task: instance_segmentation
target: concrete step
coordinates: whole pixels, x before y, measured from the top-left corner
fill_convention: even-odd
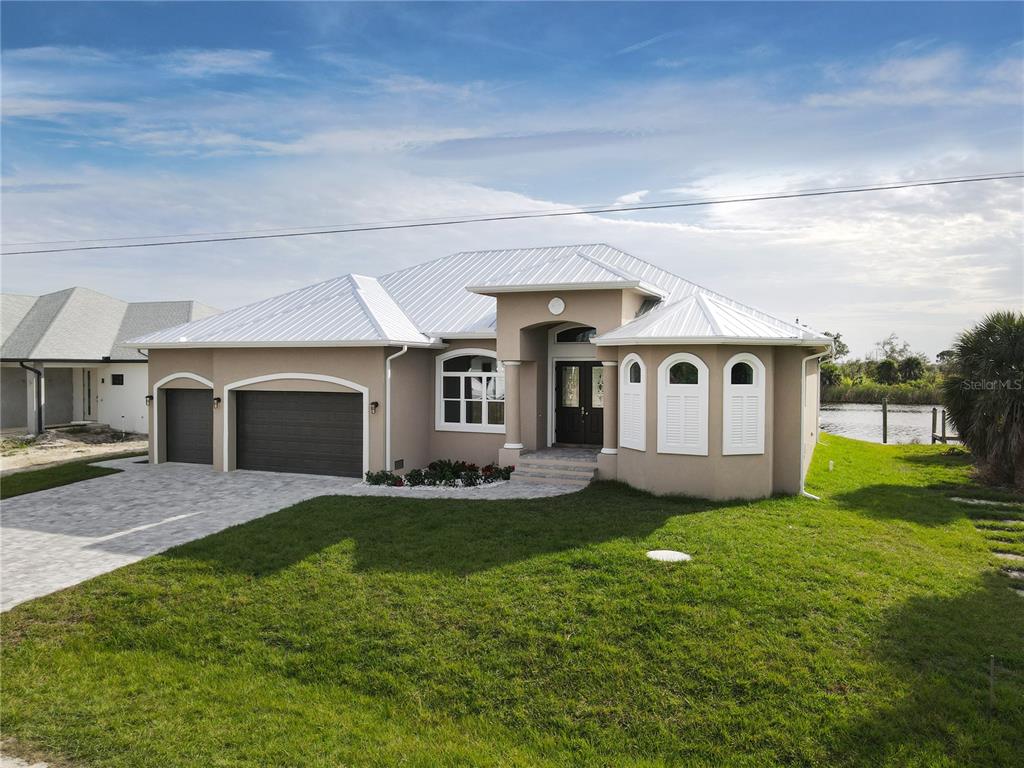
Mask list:
[[[520,456],[517,462],[517,466],[553,467],[564,468],[578,468],[583,470],[596,469],[598,464],[596,455],[593,459],[581,457],[564,458],[560,457],[552,457],[534,454],[525,454]]]
[[[580,476],[570,477],[530,472],[523,473],[517,469],[511,476],[510,482],[517,483],[544,484],[583,488],[590,484],[592,477]]]
[[[573,465],[569,464],[537,463],[519,460],[516,465],[516,472],[523,471],[544,474],[550,474],[559,476],[592,478],[597,469],[596,464],[592,466]]]

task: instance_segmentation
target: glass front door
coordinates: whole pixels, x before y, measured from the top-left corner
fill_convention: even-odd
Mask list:
[[[600,363],[581,361],[556,362],[555,403],[555,442],[563,444],[588,445],[601,445],[603,440],[604,387],[603,382],[604,368]]]

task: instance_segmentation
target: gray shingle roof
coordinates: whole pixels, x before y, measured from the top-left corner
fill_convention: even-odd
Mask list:
[[[81,287],[75,287],[36,297],[5,294],[1,300],[3,305],[1,357],[6,360],[139,360],[145,359],[136,348],[124,346],[121,342],[130,336],[209,315],[218,311],[192,301],[130,303]]]

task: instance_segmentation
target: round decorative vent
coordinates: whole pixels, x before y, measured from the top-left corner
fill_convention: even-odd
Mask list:
[[[565,309],[565,303],[560,297],[555,297],[549,302],[548,307],[549,310],[552,315],[559,315],[563,313]]]

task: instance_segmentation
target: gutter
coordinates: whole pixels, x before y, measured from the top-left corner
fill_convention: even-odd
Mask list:
[[[800,463],[799,467],[800,475],[799,495],[815,500],[820,501],[820,497],[807,492],[804,485],[805,479],[804,460],[805,456],[804,439],[805,420],[804,416],[806,393],[806,363],[813,359],[819,360],[830,353],[835,349],[831,343],[825,351],[803,357],[801,363],[801,387],[800,410]],[[819,370],[819,404],[820,402],[820,368]]]
[[[391,438],[391,404],[392,400],[391,395],[391,364],[393,360],[405,354],[409,348],[408,344],[402,346],[401,350],[394,354],[387,357],[385,361],[385,470],[392,471]]]
[[[42,370],[26,365],[24,361],[19,361],[19,366],[24,369],[31,372],[36,375],[35,394],[35,406],[37,426],[35,434],[41,435],[44,430],[43,400],[42,383],[43,374]]]

